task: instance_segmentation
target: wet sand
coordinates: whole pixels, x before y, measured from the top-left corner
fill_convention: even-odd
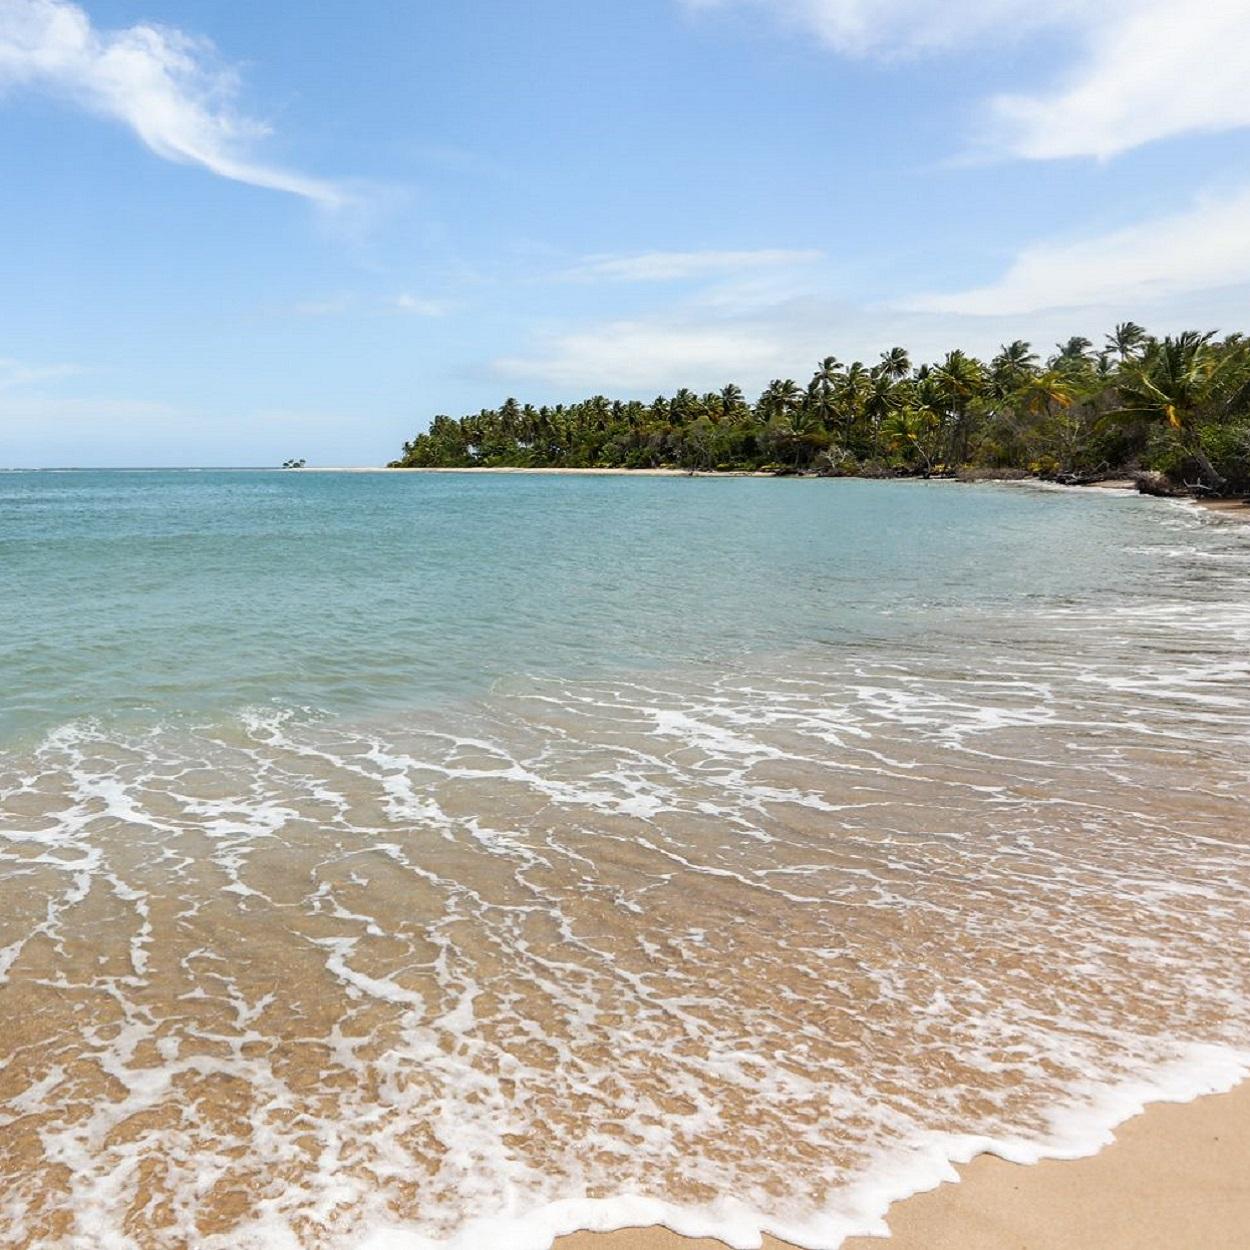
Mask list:
[[[1229,519],[1245,522],[1250,520],[1250,504],[1247,500],[1231,499],[1211,499],[1195,501],[1204,509]]]
[[[864,1237],[847,1240],[841,1250],[1246,1250],[1250,1225],[1250,1085],[1250,1081],[1225,1094],[1207,1097],[1188,1104],[1156,1104],[1118,1129],[1115,1141],[1097,1155],[1074,1161],[1048,1161],[1021,1167],[984,1154],[958,1170],[961,1180],[896,1204],[888,1216],[891,1238]],[[662,1229],[638,1229],[609,1234],[577,1234],[557,1241],[555,1250],[724,1250],[721,1241],[684,1239]],[[785,1244],[769,1237],[766,1250],[788,1250]]]

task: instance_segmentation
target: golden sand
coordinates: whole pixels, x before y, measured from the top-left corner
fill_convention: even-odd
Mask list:
[[[1026,1168],[984,1154],[959,1170],[961,1180],[896,1204],[889,1214],[890,1239],[852,1238],[841,1250],[1245,1250],[1250,1244],[1250,1086],[1249,1082],[1228,1093],[1185,1104],[1156,1104],[1118,1129],[1115,1142],[1098,1154],[1078,1161],[1047,1161]],[[609,1234],[579,1234],[559,1240],[556,1250],[724,1250],[720,1241],[684,1239],[663,1229],[638,1229]],[[770,1238],[764,1242],[768,1250],[786,1250],[783,1243]]]
[[[1204,509],[1230,519],[1242,521],[1250,521],[1250,501],[1234,499],[1209,499],[1197,501]]]

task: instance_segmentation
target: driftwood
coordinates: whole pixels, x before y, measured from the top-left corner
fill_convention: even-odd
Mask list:
[[[1135,474],[1132,479],[1140,493],[1148,495],[1169,498],[1182,497],[1188,492],[1184,489],[1179,488],[1165,474],[1154,471],[1142,471]]]

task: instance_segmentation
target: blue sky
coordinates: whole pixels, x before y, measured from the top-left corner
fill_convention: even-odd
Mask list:
[[[1250,38],[1250,0],[1122,0],[1117,6],[1014,0],[526,0],[326,0],[245,5],[217,0],[0,0],[0,464],[264,464],[299,455],[314,463],[380,463],[440,410],[457,414],[515,396],[538,403],[602,393],[643,396],[807,374],[820,355],[869,359],[899,341],[921,358],[957,345],[983,353],[1016,336],[1043,344],[1131,317],[1161,332],[1191,324],[1250,330]]]

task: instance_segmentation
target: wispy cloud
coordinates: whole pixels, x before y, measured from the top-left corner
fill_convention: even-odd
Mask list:
[[[705,11],[737,8],[755,12],[806,33],[838,52],[855,56],[893,56],[972,45],[987,39],[1020,38],[1042,26],[1070,21],[1094,6],[1075,0],[1053,0],[1044,6],[1032,0],[946,0],[941,4],[928,0],[680,0],[689,11]]]
[[[635,321],[613,321],[567,333],[549,333],[541,339],[532,355],[500,358],[493,363],[493,371],[501,376],[540,380],[562,388],[635,391],[707,383],[747,374],[754,376],[776,368],[787,358],[789,344],[763,327],[715,323],[684,323],[679,320],[655,318]]]
[[[550,326],[535,335],[525,350],[495,359],[490,370],[497,378],[541,385],[548,394],[611,392],[644,397],[684,385],[701,392],[733,380],[751,392],[775,377],[807,378],[814,363],[828,354],[870,362],[895,343],[908,347],[916,360],[938,360],[954,346],[987,358],[1003,343],[1022,337],[1044,346],[1079,332],[1095,338],[1130,315],[1163,334],[1194,325],[1236,325],[1250,293],[1250,244],[1240,226],[1250,214],[1249,189],[1234,201],[1205,201],[1167,219],[1085,240],[1050,243],[1030,250],[1000,281],[969,291],[882,303],[864,303],[833,297],[829,280],[793,286],[741,290],[716,284],[633,317]],[[1143,252],[1152,258],[1145,269],[1138,261]]]
[[[657,282],[730,275],[815,262],[822,258],[823,253],[817,250],[761,249],[752,250],[655,251],[637,254],[591,256],[565,273],[567,277],[589,280],[602,279],[629,282]]]
[[[989,126],[982,138],[993,152],[1032,160],[1084,156],[1106,158],[1167,136],[1250,126],[1250,41],[1245,34],[1250,18],[1250,0],[1122,0],[1116,5],[1085,0],[949,0],[939,5],[930,0],[680,0],[690,10],[741,9],[760,13],[812,36],[841,55],[882,57],[931,54],[957,48],[1014,45],[1047,29],[1073,43],[1070,58],[1051,83],[988,101]]]
[[[998,97],[993,103],[1002,143],[1016,156],[1035,159],[1087,156],[1107,158],[1159,139],[1182,134],[1233,129],[1250,125],[1250,37],[1250,4],[1245,0],[1135,0],[1117,5],[1089,5],[1090,13],[1099,15],[1089,30],[1084,54],[1059,87],[1049,92]]]
[[[0,0],[0,88],[22,88],[47,92],[128,126],[149,149],[166,160],[200,166],[225,178],[302,197],[328,209],[342,208],[352,199],[339,184],[265,163],[251,154],[258,140],[268,133],[267,126],[236,111],[237,74],[216,64],[210,44],[169,27],[142,24],[118,31],[97,31],[84,9],[65,0]]]
[[[79,365],[65,363],[44,365],[32,365],[12,358],[0,357],[0,390],[5,390],[34,385],[45,382],[79,374],[83,371]]]
[[[928,311],[985,315],[1024,314],[1047,308],[1142,304],[1184,292],[1250,282],[1250,187],[1225,199],[1202,199],[1186,210],[1115,231],[1075,240],[1042,242],[1024,249],[999,280],[986,285],[956,293],[924,296],[908,302],[911,307]]]
[[[362,316],[393,314],[430,318],[438,318],[448,315],[458,306],[451,300],[421,296],[407,291],[392,295],[362,295],[343,293],[299,301],[289,307],[289,312],[301,317],[335,317],[355,313]]]

